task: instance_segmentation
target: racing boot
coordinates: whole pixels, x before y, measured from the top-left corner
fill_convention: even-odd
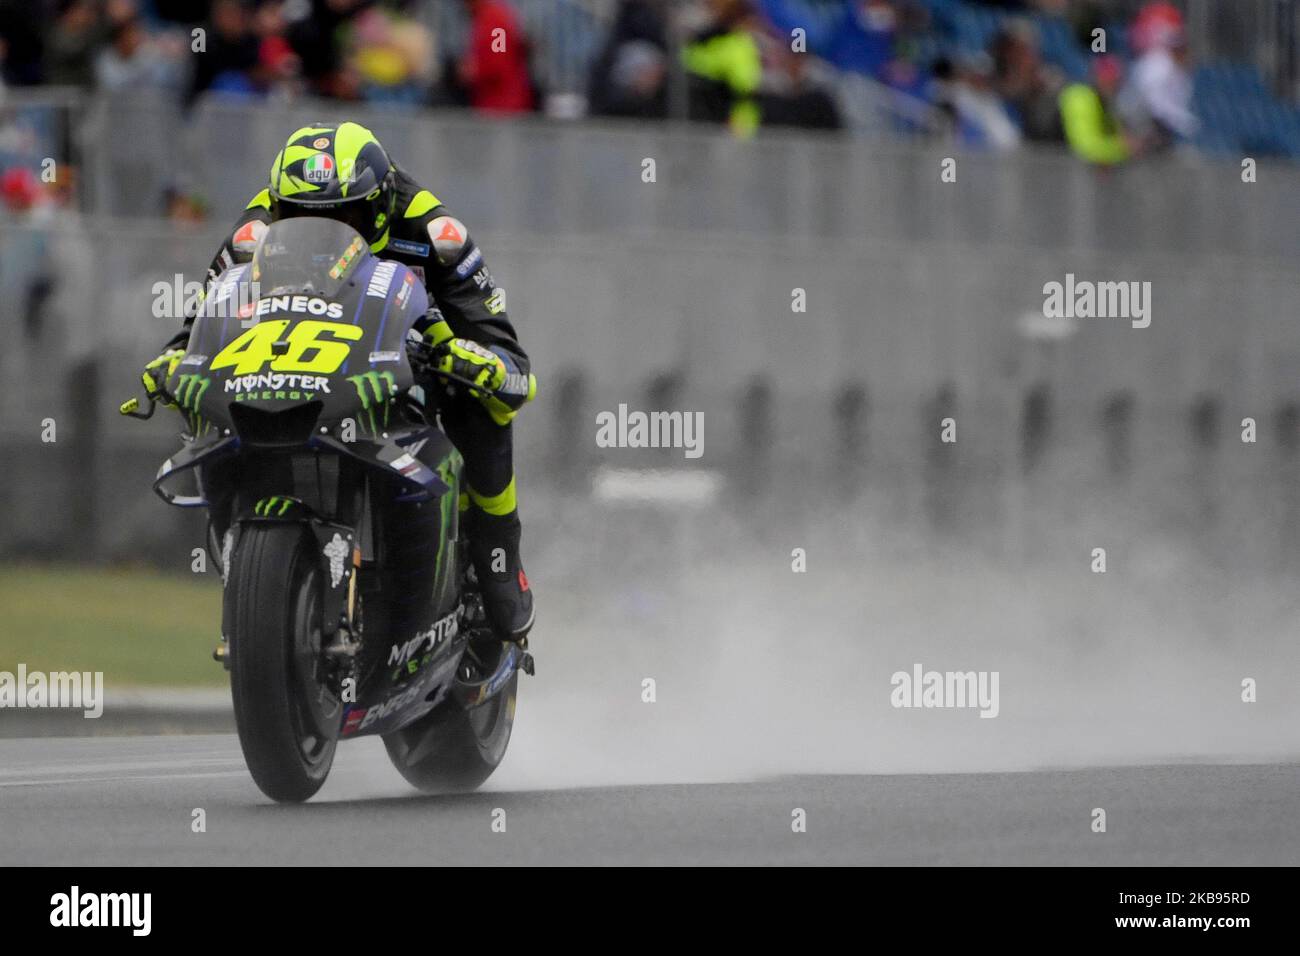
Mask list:
[[[493,515],[473,507],[469,532],[469,550],[482,596],[488,621],[496,635],[505,641],[520,642],[525,639],[534,622],[534,600],[519,554],[521,525],[517,510],[504,515]]]

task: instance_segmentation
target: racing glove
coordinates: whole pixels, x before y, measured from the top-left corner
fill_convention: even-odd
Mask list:
[[[146,394],[150,400],[158,402],[165,407],[175,407],[175,403],[165,385],[175,372],[185,354],[183,349],[169,348],[146,365],[142,374],[142,380]]]
[[[435,346],[431,351],[432,367],[436,370],[473,383],[473,391],[480,400],[497,390],[505,381],[506,371],[503,359],[495,353],[469,340],[455,338]]]
[[[536,384],[534,375],[511,374],[503,356],[470,340],[455,337],[445,319],[439,318],[426,329],[420,344],[421,364],[430,373],[443,373],[472,384],[470,391],[483,405],[497,424],[504,425],[511,421],[521,406],[535,395]]]

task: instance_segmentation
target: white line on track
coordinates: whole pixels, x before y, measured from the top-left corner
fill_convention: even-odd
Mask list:
[[[113,772],[130,775],[131,771],[163,770],[173,768],[182,769],[207,766],[230,767],[244,767],[244,761],[238,757],[209,757],[189,760],[177,759],[131,762],[109,762],[85,764],[74,766],[47,765],[43,766],[30,766],[14,769],[0,770],[0,784],[4,783],[6,778],[19,778],[46,775],[65,776],[72,780],[90,774]]]
[[[248,775],[246,769],[238,770],[164,774],[134,774],[94,777],[68,777],[57,779],[0,781],[0,788],[11,787],[24,787],[74,785],[89,783],[123,781],[166,780],[179,780],[203,778],[238,776]]]

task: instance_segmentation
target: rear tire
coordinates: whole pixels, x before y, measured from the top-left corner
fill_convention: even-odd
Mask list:
[[[407,727],[382,737],[391,761],[406,780],[418,789],[427,792],[462,792],[476,789],[491,775],[504,758],[511,734],[515,710],[518,676],[517,671],[494,697],[469,711],[461,710],[449,702],[442,703],[429,714]]]
[[[335,752],[339,702],[322,682],[319,626],[321,576],[312,535],[302,525],[249,523],[243,527],[227,581],[226,600],[233,603],[229,644],[232,698],[240,743],[251,775],[263,793],[275,801],[303,802],[318,791],[329,773]]]

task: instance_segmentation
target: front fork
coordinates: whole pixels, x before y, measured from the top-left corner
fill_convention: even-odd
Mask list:
[[[336,682],[335,691],[341,693],[346,679],[356,679],[355,665],[361,642],[356,623],[357,575],[361,560],[360,536],[354,528],[320,518],[300,500],[291,496],[271,496],[258,500],[251,511],[236,518],[222,534],[219,561],[224,588],[229,577],[229,565],[238,547],[240,535],[245,524],[266,522],[307,524],[315,540],[315,550],[321,573],[321,619],[322,651],[330,666],[331,675]],[[213,657],[229,671],[228,638],[232,622],[228,621],[229,602],[223,602],[222,641],[214,650]]]
[[[357,576],[361,561],[359,538],[355,530],[346,526],[313,518],[308,524],[316,539],[322,570],[322,651],[330,666],[331,675],[337,682],[336,690],[341,693],[346,679],[352,679],[355,688],[357,654],[361,648],[360,636],[355,628],[356,614]]]

